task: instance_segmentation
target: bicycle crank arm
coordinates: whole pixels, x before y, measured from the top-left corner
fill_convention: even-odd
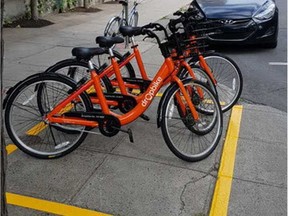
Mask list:
[[[114,127],[113,128],[125,133],[127,133],[129,135],[129,139],[131,143],[134,143],[133,134],[131,129],[130,128],[127,130],[125,130],[120,128]]]
[[[139,116],[141,117],[141,118],[146,121],[150,121],[150,119],[147,115],[143,114]]]

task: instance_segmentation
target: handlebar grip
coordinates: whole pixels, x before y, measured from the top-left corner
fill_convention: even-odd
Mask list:
[[[183,12],[179,11],[177,11],[172,14],[175,16],[182,16],[183,14]]]
[[[149,23],[149,24],[142,26],[142,29],[154,28],[155,24],[153,23]]]
[[[154,37],[154,33],[150,30],[148,29],[144,26],[143,26],[141,31],[142,33],[142,35],[147,35],[149,37],[153,38]]]

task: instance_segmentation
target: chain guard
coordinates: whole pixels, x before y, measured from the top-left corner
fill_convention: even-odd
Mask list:
[[[114,136],[119,133],[121,127],[121,123],[120,123],[119,119],[114,116],[112,116],[106,115],[102,121],[100,122],[99,123],[99,129],[102,135],[103,134],[105,136],[110,137]]]
[[[115,136],[119,132],[121,128],[121,124],[118,118],[114,116],[110,115],[106,115],[100,112],[70,112],[63,114],[63,116],[72,117],[83,118],[88,120],[95,121],[99,123],[99,129],[102,135],[109,137]]]

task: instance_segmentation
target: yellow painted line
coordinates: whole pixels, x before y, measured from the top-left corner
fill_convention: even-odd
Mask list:
[[[44,130],[48,125],[43,122],[41,122],[37,124],[27,131],[26,134],[32,136],[36,136]],[[60,115],[72,109],[73,108],[73,104],[69,104],[59,112]]]
[[[32,209],[40,211],[54,214],[58,215],[71,216],[108,216],[108,214],[103,213],[82,208],[73,206],[45,200],[16,194],[10,193],[6,193],[7,201],[8,204],[14,205],[18,206]]]
[[[36,136],[48,126],[48,125],[43,122],[41,122],[37,124],[27,131],[26,134],[32,136]]]
[[[211,207],[210,212],[210,216],[225,216],[227,215],[230,196],[232,185],[234,169],[236,154],[241,122],[243,107],[239,105],[233,107],[228,128],[222,154],[220,167],[218,172],[218,176],[215,188]]]
[[[8,155],[12,153],[19,148],[15,147],[17,146],[13,144],[9,144],[6,146],[6,150]]]

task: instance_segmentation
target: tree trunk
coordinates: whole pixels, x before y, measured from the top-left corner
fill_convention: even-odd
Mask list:
[[[88,9],[90,4],[90,0],[84,0],[84,8]]]
[[[30,4],[31,10],[31,19],[34,20],[38,20],[39,18],[38,10],[37,6],[38,4],[38,0],[31,0]]]
[[[0,180],[0,212],[1,216],[7,216],[8,214],[7,209],[6,196],[5,191],[6,193],[6,186],[5,181],[7,166],[7,156],[3,131],[4,131],[3,122],[3,114],[2,103],[3,99],[2,95],[3,85],[3,61],[4,51],[3,30],[3,22],[4,4],[4,0],[1,0],[0,7],[0,37],[0,116],[0,167],[0,175],[1,173]]]

